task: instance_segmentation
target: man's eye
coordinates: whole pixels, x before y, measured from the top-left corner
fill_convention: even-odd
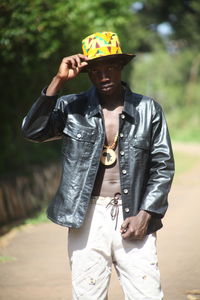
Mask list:
[[[114,70],[114,66],[110,66],[110,68],[109,66],[107,70],[109,71],[113,71]]]
[[[98,71],[95,69],[91,69],[88,71],[92,74],[97,74]]]

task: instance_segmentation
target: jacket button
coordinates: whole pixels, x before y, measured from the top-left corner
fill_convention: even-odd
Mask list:
[[[128,189],[125,189],[123,190],[124,194],[128,194]]]
[[[120,136],[121,138],[125,136],[124,135],[123,133],[120,133]]]
[[[122,174],[126,174],[127,172],[124,168],[122,171]]]
[[[125,208],[125,212],[128,213],[130,211],[129,208]]]
[[[121,119],[125,119],[125,115],[123,114],[121,114]]]
[[[123,156],[124,155],[124,151],[120,151],[120,155]]]
[[[78,138],[81,138],[81,134],[79,132],[77,135]]]

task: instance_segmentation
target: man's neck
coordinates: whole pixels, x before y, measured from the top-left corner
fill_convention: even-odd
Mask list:
[[[120,106],[123,106],[124,102],[124,90],[122,86],[119,87],[119,88],[114,94],[110,95],[100,95],[100,103],[103,109],[104,108],[110,110],[114,110],[116,108]]]

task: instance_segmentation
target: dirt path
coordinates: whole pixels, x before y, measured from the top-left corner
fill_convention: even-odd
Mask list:
[[[14,231],[1,241],[0,254],[5,257],[9,261],[0,264],[0,300],[69,300],[71,299],[69,266],[66,253],[67,235],[66,229],[50,223],[33,226],[27,226],[20,231]],[[165,300],[182,300],[187,299],[185,292],[192,289],[200,289],[200,220],[199,216],[200,212],[200,186],[199,181],[200,175],[200,145],[187,146],[180,145],[176,144],[175,150],[197,156],[196,162],[193,168],[179,176],[175,180],[170,196],[170,206],[167,214],[164,220],[164,228],[158,233],[158,250],[160,266],[162,278],[162,284],[165,294]],[[123,299],[123,295],[115,274],[114,274],[111,281],[111,285],[109,293],[109,300],[119,300]]]
[[[158,235],[158,249],[160,266],[162,277],[162,285],[165,292],[165,296],[166,300],[182,300],[187,299],[185,293],[189,290],[196,289],[200,290],[200,208],[200,148],[197,144],[191,147],[184,147],[180,143],[173,147],[177,151],[184,152],[196,157],[196,162],[192,169],[175,178],[174,184],[170,196],[169,202],[170,204],[168,212],[164,220],[164,227]]]

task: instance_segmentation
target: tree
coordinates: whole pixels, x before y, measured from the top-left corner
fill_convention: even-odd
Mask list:
[[[24,142],[20,135],[20,125],[23,117],[33,101],[38,95],[40,90],[46,85],[55,73],[61,58],[81,51],[81,39],[96,31],[113,31],[119,34],[123,50],[132,53],[140,51],[145,52],[153,51],[157,45],[165,47],[161,37],[157,33],[157,26],[163,22],[169,22],[174,30],[170,38],[178,41],[179,48],[184,47],[199,48],[200,40],[199,29],[200,15],[200,2],[196,0],[168,0],[144,0],[138,1],[122,0],[36,0],[32,1],[24,0],[2,0],[0,4],[0,74],[1,78],[0,83],[1,94],[0,111],[1,125],[0,129],[1,139],[0,173],[16,169],[23,169],[23,165],[41,162],[55,157],[54,146],[35,145]],[[66,86],[67,92],[84,90],[89,84],[84,75]]]
[[[157,26],[161,23],[166,22],[172,27],[173,33],[171,39],[177,40],[181,40],[185,42],[180,44],[181,46],[193,48],[199,48],[200,42],[200,36],[199,32],[200,22],[200,2],[197,0],[167,0],[169,1],[161,0],[143,0],[139,3],[142,3],[141,9],[138,13],[140,17],[144,19],[147,24],[151,24],[156,30]]]
[[[95,31],[105,30],[109,30],[117,31],[121,38],[122,44],[130,46],[130,43],[125,43],[128,39],[128,23],[132,16],[130,8],[131,0],[126,0],[122,1],[118,0],[62,0],[58,1],[50,0],[37,0],[31,1],[23,0],[2,0],[0,6],[0,60],[1,66],[0,73],[1,79],[0,83],[1,95],[0,109],[1,127],[1,141],[2,143],[0,161],[0,174],[7,171],[17,169],[23,169],[23,165],[30,163],[42,162],[42,160],[55,157],[53,146],[48,145],[48,147],[37,145],[30,146],[28,142],[24,142],[20,135],[20,125],[23,117],[42,87],[48,83],[50,79],[54,74],[62,57],[73,54],[77,52],[81,52],[81,39]],[[75,87],[77,92],[87,85],[85,76],[80,76],[79,81],[71,82],[67,88],[70,93]],[[133,44],[137,42],[134,39]]]

